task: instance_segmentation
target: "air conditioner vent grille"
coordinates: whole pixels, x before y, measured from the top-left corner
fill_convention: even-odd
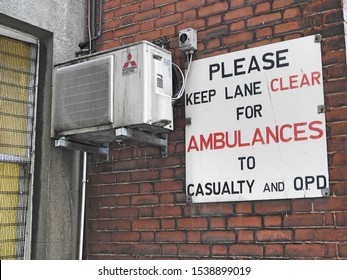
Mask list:
[[[57,69],[55,84],[56,93],[55,94],[56,99],[55,118],[55,131],[69,130],[100,125],[105,125],[113,122],[112,115],[113,67],[114,56],[108,56],[101,58],[84,62]]]

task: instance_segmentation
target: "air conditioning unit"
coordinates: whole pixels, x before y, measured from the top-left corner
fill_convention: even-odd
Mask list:
[[[84,142],[99,143],[106,143],[116,140],[115,129],[123,127],[130,128],[153,134],[165,133],[173,129],[172,94],[172,60],[170,52],[146,41],[142,41],[127,46],[73,60],[56,66],[54,70],[53,104],[52,113],[52,138],[65,137]]]

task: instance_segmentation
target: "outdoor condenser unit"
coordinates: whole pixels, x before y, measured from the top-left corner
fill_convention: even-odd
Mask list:
[[[111,142],[117,139],[116,128],[129,128],[152,134],[158,134],[167,132],[173,129],[172,96],[172,61],[170,52],[146,41],[142,41],[127,46],[73,60],[55,67],[54,82],[52,137],[56,139],[62,137],[84,142],[99,143]]]

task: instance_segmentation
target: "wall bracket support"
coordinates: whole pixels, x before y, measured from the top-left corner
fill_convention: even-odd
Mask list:
[[[162,158],[166,158],[168,155],[168,135],[166,134],[162,134],[159,138],[159,136],[148,133],[142,131],[129,128],[122,127],[117,129],[116,130],[116,140],[135,140],[141,143],[148,144],[160,147],[161,148],[161,152]]]
[[[55,140],[55,147],[59,147],[68,149],[73,150],[78,150],[84,152],[95,154],[100,154],[108,156],[109,152],[109,149],[106,147],[102,147],[90,145],[87,144],[70,141],[70,140],[64,137],[62,137],[57,140]]]

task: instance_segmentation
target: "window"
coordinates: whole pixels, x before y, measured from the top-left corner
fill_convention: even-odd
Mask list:
[[[35,108],[38,44],[34,38],[18,33],[0,26],[0,259],[24,259],[27,232],[30,232],[29,239],[31,235],[31,215],[32,173],[33,148],[35,121]]]

